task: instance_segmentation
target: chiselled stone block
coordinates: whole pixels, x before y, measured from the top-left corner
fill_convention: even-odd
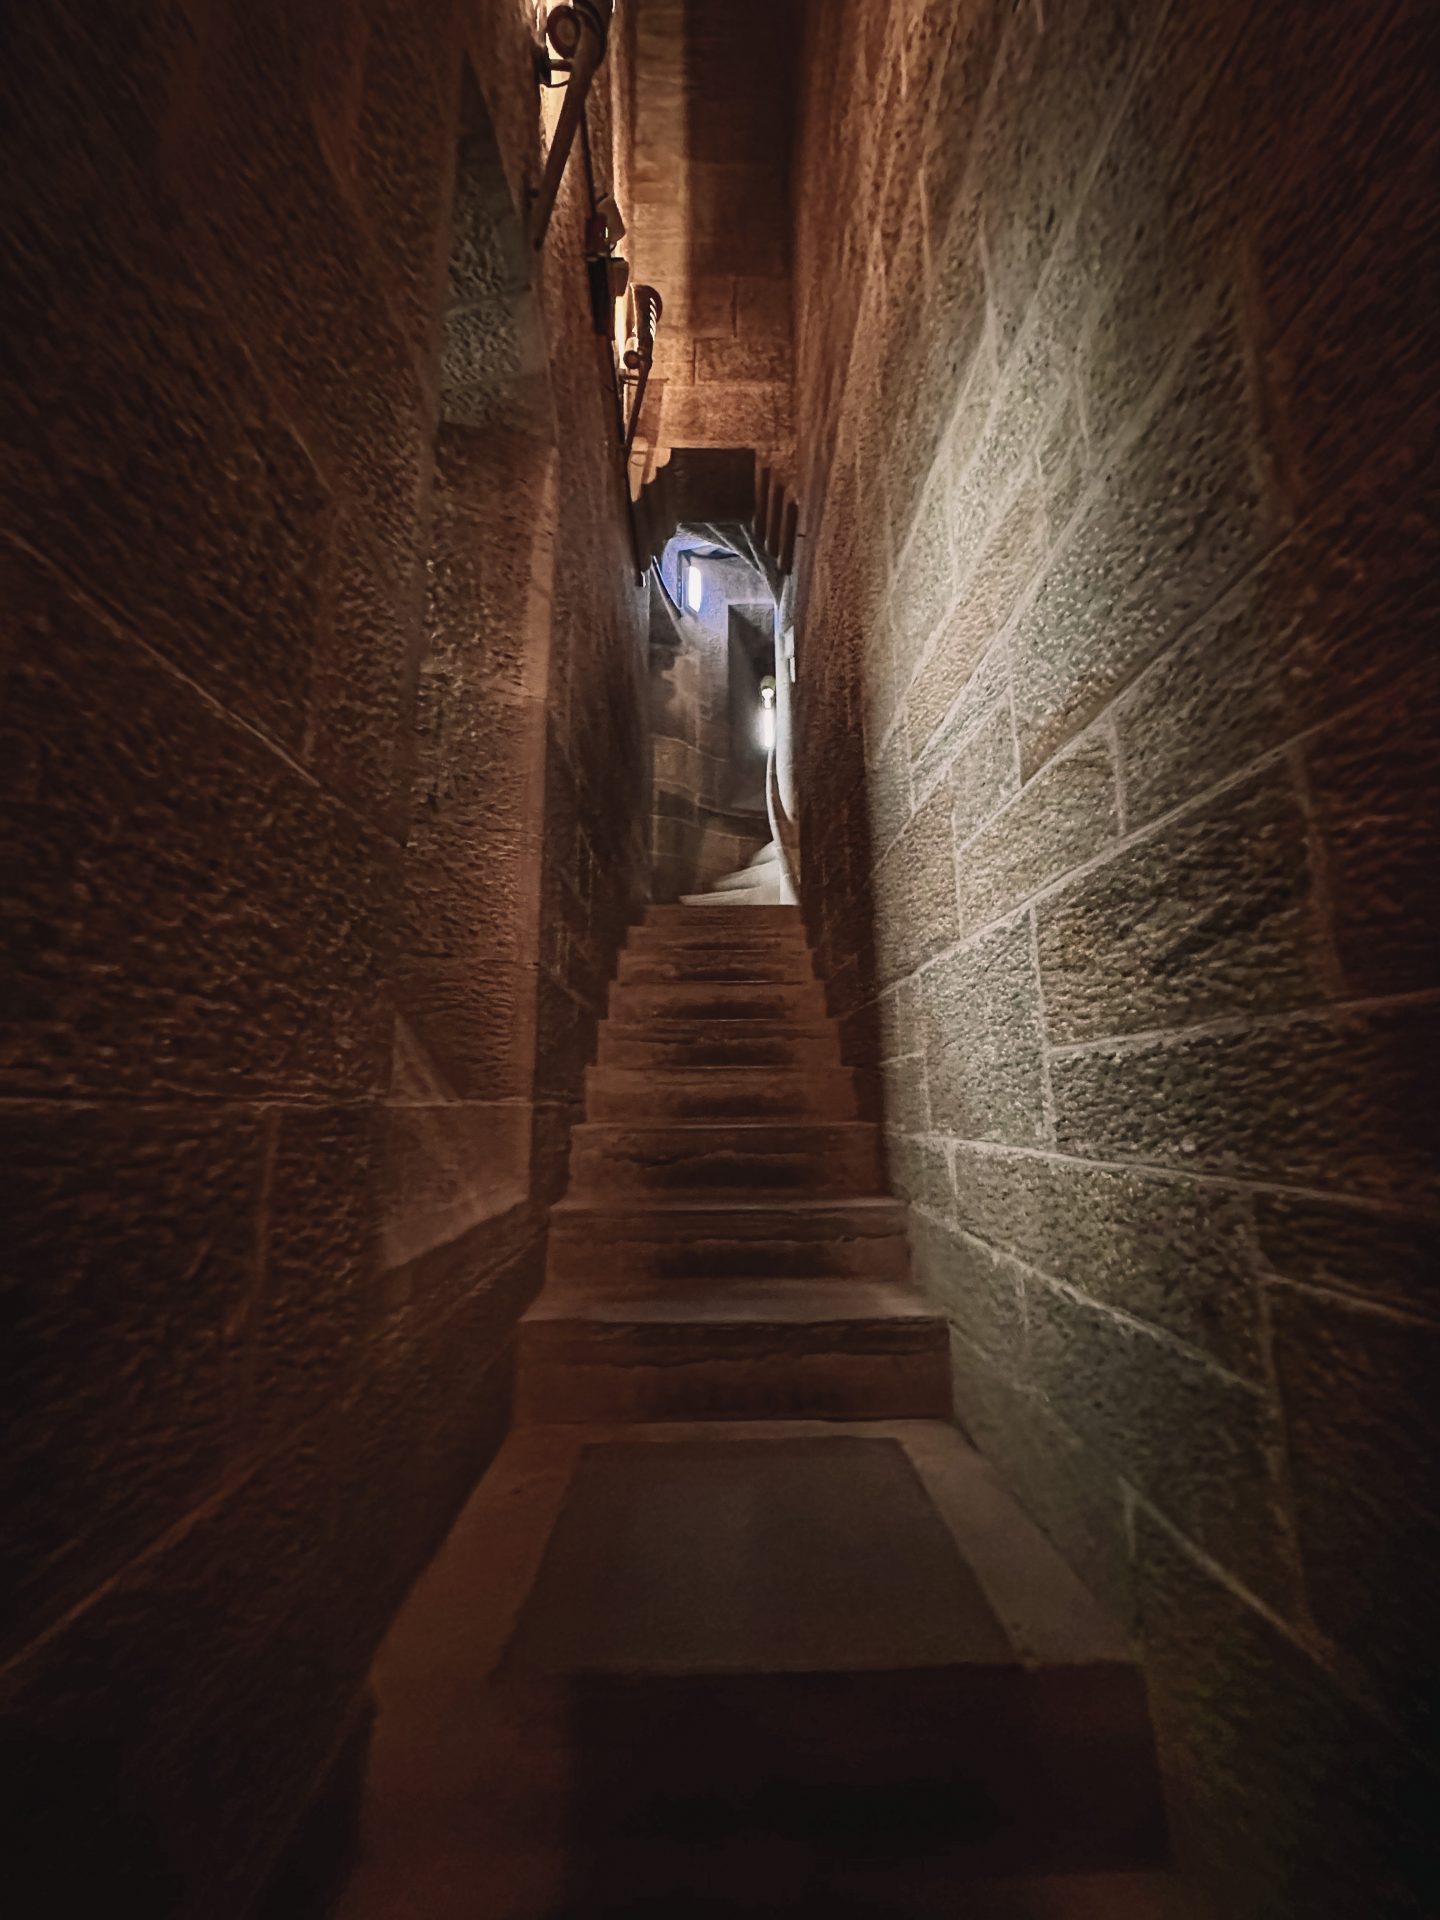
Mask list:
[[[1292,1607],[1297,1587],[1278,1486],[1272,1467],[1279,1433],[1264,1393],[1188,1351],[1038,1278],[1025,1284],[1032,1376],[1059,1417],[1210,1554],[1278,1608]]]
[[[1009,912],[1046,883],[1097,854],[1118,832],[1118,808],[1112,750],[1105,735],[1093,734],[1047,764],[1011,802],[956,851],[959,922],[962,938]]]
[[[1261,1191],[1253,1199],[1258,1245],[1271,1270],[1285,1278],[1329,1290],[1336,1288],[1392,1305],[1432,1311],[1440,1278],[1440,1222],[1430,1216],[1282,1191]]]
[[[1233,1371],[1257,1377],[1261,1369],[1258,1332],[1259,1309],[1249,1211],[1242,1195],[1181,1178],[960,1144],[954,1149],[955,1218],[966,1231],[1102,1302],[1167,1331],[1218,1358]]]
[[[1435,802],[1440,790],[1440,693],[1432,664],[1416,676],[1399,679],[1391,693],[1328,728],[1304,746],[1305,769],[1316,826],[1323,844],[1332,925],[1344,981],[1353,992],[1376,995],[1433,989],[1440,981],[1440,823]]]
[[[943,787],[922,804],[874,872],[874,887],[878,911],[877,956],[881,979],[887,982],[912,972],[915,966],[955,937],[954,870],[948,793]]]
[[[1274,768],[1117,852],[1114,857],[1042,901],[1036,909],[1041,974],[1049,1031],[1056,1044],[1112,1033],[1184,1025],[1217,1016],[1282,1009],[1321,997],[1325,973],[1312,889],[1306,821],[1286,768]],[[1029,788],[996,825],[1005,825],[1024,804]]]
[[[1440,1539],[1434,1514],[1434,1490],[1440,1467],[1440,1425],[1434,1392],[1440,1337],[1435,1327],[1299,1288],[1270,1288],[1275,1364],[1284,1416],[1299,1543],[1310,1603],[1318,1623],[1376,1676],[1398,1719],[1409,1725],[1419,1746],[1433,1750],[1437,1730],[1434,1692],[1418,1682],[1432,1660],[1433,1628],[1440,1605]]]
[[[912,1217],[910,1228],[916,1282],[924,1294],[942,1308],[960,1336],[1006,1379],[1022,1379],[1028,1371],[1020,1270],[970,1234],[956,1232],[933,1221]]]
[[[1060,1147],[1083,1157],[1132,1158],[1183,1169],[1324,1186],[1340,1183],[1360,1195],[1422,1200],[1432,1195],[1437,1152],[1434,1125],[1435,1010],[1429,1006],[1403,1005],[1352,1013],[1303,1015],[1294,1019],[1056,1054],[1050,1063]]]
[[[1264,530],[1262,503],[1250,460],[1247,385],[1234,322],[1222,319],[1198,339],[1180,366],[1164,401],[1074,529],[1017,627],[1013,640],[1022,767],[1028,775],[1098,713],[1135,672],[1209,605],[1236,572],[1259,552]]]
[[[1373,1713],[1346,1695],[1337,1677],[1188,1554],[1169,1532],[1142,1509],[1136,1518],[1142,1644],[1161,1767],[1166,1777],[1174,1843],[1182,1870],[1198,1879],[1236,1920],[1268,1920],[1277,1913],[1303,1913],[1317,1920],[1349,1920],[1355,1913],[1374,1912],[1422,1920],[1433,1857],[1433,1776]]]
[[[1048,1140],[1043,1087],[1042,1024],[1028,918],[1022,918],[937,961],[924,975],[926,1067],[934,1127],[954,1137],[1037,1145]]]
[[[57,596],[30,629],[9,679],[0,730],[0,792],[19,830],[9,889],[16,923],[20,1016],[6,1050],[11,1088],[171,1091],[342,1090],[351,1095],[376,1088],[387,1067],[391,1017],[381,989],[398,901],[398,849],[277,757],[252,731],[231,724],[164,668]]]
[[[260,1116],[226,1107],[196,1114],[177,1106],[59,1107],[41,1116],[12,1113],[4,1123],[8,1232],[3,1471],[7,1514],[4,1643],[42,1607],[73,1603],[167,1526],[178,1504],[198,1497],[239,1441],[243,1380],[241,1332],[255,1281],[266,1128]]]

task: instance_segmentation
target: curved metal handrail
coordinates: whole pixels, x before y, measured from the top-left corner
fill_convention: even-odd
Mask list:
[[[799,846],[794,824],[787,815],[780,797],[776,760],[776,750],[773,744],[768,753],[765,783],[766,811],[778,860],[782,893],[788,896],[785,904],[799,904]]]

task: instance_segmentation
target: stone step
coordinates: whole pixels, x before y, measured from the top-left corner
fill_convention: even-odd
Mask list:
[[[904,1207],[892,1197],[856,1197],[815,1200],[669,1200],[649,1195],[607,1201],[579,1200],[567,1195],[551,1210],[547,1275],[555,1285],[624,1283],[631,1290],[686,1280],[713,1286],[730,1280],[783,1277],[903,1279],[909,1269]]]
[[[813,982],[813,967],[802,947],[770,953],[700,948],[679,953],[625,950],[620,954],[617,981],[618,985],[718,984],[803,985]]]
[[[375,1675],[380,1707],[359,1886],[342,1919],[519,1920],[651,1915],[668,1920],[751,1913],[817,1920],[1199,1920],[1164,1869],[1165,1831],[1142,1679],[1124,1640],[989,1469],[947,1422],[725,1422],[517,1425],[390,1635]]]
[[[531,1736],[538,1758],[508,1746],[508,1765],[477,1771],[477,1798],[533,1797],[546,1759],[558,1774],[548,1816],[588,1842],[582,1877],[591,1906],[503,1909],[524,1915],[784,1915],[789,1920],[829,1920],[840,1914],[887,1920],[1201,1920],[1193,1899],[1163,1872],[1165,1824],[1141,1677],[1122,1662],[1034,1669],[998,1660],[854,1670],[696,1672],[604,1669],[573,1677],[513,1662],[494,1682],[483,1707]],[[756,1857],[804,1874],[771,1904],[752,1905]],[[584,1745],[561,1731],[580,1723]]]
[[[591,1067],[587,1074],[586,1113],[588,1120],[636,1121],[651,1117],[679,1120],[718,1119],[855,1119],[858,1111],[854,1072],[846,1067],[813,1067],[806,1071],[714,1067],[688,1071],[665,1069],[641,1070]]]
[[[948,1337],[945,1323],[906,1288],[889,1283],[771,1280],[717,1294],[601,1294],[548,1288],[521,1321],[516,1410],[519,1419],[550,1422],[726,1418],[923,1418],[943,1416],[949,1406]]]
[[[696,960],[711,956],[726,960],[751,957],[758,959],[799,959],[810,974],[812,964],[809,949],[804,940],[796,935],[761,932],[751,939],[727,929],[717,937],[708,938],[700,931],[685,929],[673,935],[659,929],[638,927],[631,930],[624,953],[652,959]]]
[[[698,928],[704,930],[729,925],[744,931],[777,931],[802,928],[799,908],[793,905],[746,906],[740,904],[701,908],[678,904],[648,906],[644,926],[669,929]]]
[[[725,1068],[768,1068],[802,1070],[840,1065],[839,1044],[833,1025],[816,1023],[808,1026],[727,1020],[704,1021],[671,1021],[649,1025],[608,1021],[599,1027],[597,1064],[635,1070]]]
[[[664,1021],[694,1023],[723,1021],[810,1024],[826,1020],[824,990],[819,982],[811,980],[793,983],[737,983],[690,981],[666,983],[612,982],[607,1010],[611,1023],[631,1025]]]
[[[778,904],[781,894],[781,885],[778,877],[760,882],[750,881],[731,890],[681,895],[682,904],[693,907],[720,906],[738,903],[759,906]]]
[[[714,893],[725,893],[741,890],[752,890],[769,881],[765,866],[746,865],[746,867],[721,877],[713,883],[710,891]]]
[[[877,1132],[871,1123],[696,1122],[641,1125],[586,1121],[573,1129],[570,1159],[571,1189],[579,1197],[621,1188],[702,1195],[716,1190],[753,1192],[862,1193],[879,1191],[881,1170]]]

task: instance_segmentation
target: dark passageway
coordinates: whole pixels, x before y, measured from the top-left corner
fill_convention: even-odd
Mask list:
[[[498,1920],[751,1914],[1054,1920],[1420,1920],[1436,1910],[1437,1012],[1435,398],[1428,365],[1435,146],[1420,0],[296,0],[15,0],[0,25],[0,619],[5,946],[1,1737],[7,1913],[182,1920]]]

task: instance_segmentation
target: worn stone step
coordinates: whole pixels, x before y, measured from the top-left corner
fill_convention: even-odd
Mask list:
[[[573,1130],[570,1161],[571,1188],[578,1196],[617,1187],[701,1194],[714,1190],[836,1192],[879,1191],[882,1176],[875,1126],[862,1122],[664,1122],[652,1125],[586,1121]]]
[[[940,1418],[949,1407],[948,1336],[945,1323],[905,1288],[889,1283],[772,1280],[719,1294],[602,1294],[548,1288],[521,1322],[516,1417],[542,1422],[732,1417]]]
[[[742,903],[746,905],[767,905],[779,903],[783,897],[783,890],[777,873],[774,878],[751,882],[747,886],[737,887],[732,891],[716,891],[681,895],[682,904],[690,907],[721,906]]]
[[[823,986],[812,981],[776,984],[685,981],[660,984],[618,981],[611,984],[608,1008],[610,1022],[617,1024],[647,1024],[658,1021],[819,1023],[826,1018]]]
[[[631,1288],[688,1280],[713,1284],[736,1278],[796,1277],[903,1278],[909,1269],[904,1207],[892,1197],[853,1197],[810,1200],[732,1197],[723,1202],[628,1194],[622,1199],[580,1200],[568,1195],[551,1210],[547,1274],[556,1284],[623,1282]]]
[[[802,926],[798,907],[791,905],[723,905],[696,907],[676,905],[651,905],[646,911],[645,925],[650,927],[677,928],[714,927],[717,932],[724,926],[737,927],[743,931],[798,929]]]
[[[589,1844],[583,1876],[592,1914],[774,1914],[816,1920],[844,1913],[907,1920],[1194,1920],[1198,1910],[1164,1874],[1165,1824],[1142,1680],[1135,1667],[1117,1662],[1035,1668],[997,1659],[869,1669],[660,1671],[605,1666],[572,1676],[534,1660],[503,1669],[484,1705],[529,1735],[539,1753],[520,1762],[527,1773],[564,1755],[568,1795],[550,1802]],[[808,1892],[752,1908],[754,1860],[803,1861]],[[493,1771],[493,1792],[515,1792],[516,1747],[506,1744],[510,1767]]]
[[[715,893],[724,893],[742,890],[752,890],[767,880],[767,864],[758,867],[751,865],[724,876],[714,882],[711,891]]]
[[[749,949],[772,947],[809,952],[804,926],[798,917],[778,923],[753,912],[739,913],[726,910],[692,911],[685,921],[634,923],[627,932],[628,947],[685,948],[694,945],[736,946]]]
[[[637,1121],[650,1116],[676,1120],[721,1119],[855,1119],[858,1111],[854,1071],[846,1067],[821,1067],[800,1071],[760,1067],[642,1070],[592,1067],[587,1074],[586,1115],[589,1120]]]
[[[792,950],[765,952],[699,949],[677,953],[626,950],[620,955],[617,978],[618,985],[729,984],[777,985],[810,983],[815,975],[807,952],[798,946]]]
[[[719,1020],[644,1024],[607,1021],[599,1029],[597,1061],[600,1066],[634,1069],[770,1068],[803,1070],[840,1065],[839,1042],[833,1025],[816,1023],[805,1025]]]

